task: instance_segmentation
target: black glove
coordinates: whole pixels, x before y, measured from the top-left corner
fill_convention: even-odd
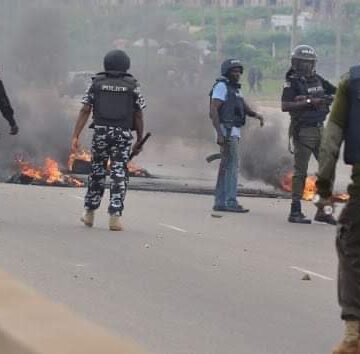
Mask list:
[[[10,127],[10,131],[9,134],[12,135],[17,135],[19,131],[19,129],[17,125],[12,126]]]

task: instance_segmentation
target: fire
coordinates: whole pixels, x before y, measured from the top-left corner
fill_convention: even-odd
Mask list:
[[[303,195],[303,199],[309,201],[311,201],[314,197],[317,191],[316,188],[316,177],[314,176],[308,176],[306,179]]]
[[[292,190],[292,182],[293,172],[289,171],[288,173],[281,178],[280,183],[282,189],[287,192],[291,192]]]
[[[77,187],[81,187],[85,184],[83,182],[73,177],[68,175],[64,175],[60,170],[57,162],[50,158],[46,158],[43,167],[38,167],[34,166],[30,163],[21,159],[17,159],[16,162],[20,169],[21,174],[25,176],[29,177],[36,181],[38,181],[47,184],[69,184]]]
[[[129,173],[133,174],[133,175],[141,177],[144,176],[144,170],[139,166],[138,165],[131,161],[130,160],[127,164],[127,168]]]
[[[74,167],[75,161],[82,161],[89,162],[90,164],[91,158],[91,152],[85,149],[85,148],[81,148],[77,153],[74,153],[70,154],[68,161],[68,167],[69,171],[73,171]],[[127,164],[128,172],[134,176],[141,177],[146,177],[147,173],[144,169],[136,164],[132,161],[129,161]],[[107,168],[110,169],[110,161],[108,161],[108,165]]]
[[[82,149],[75,153],[71,153],[68,160],[68,170],[71,171],[73,170],[73,166],[75,161],[78,160],[91,162],[91,155],[90,151],[89,151],[84,148],[82,148]]]
[[[304,190],[303,197],[304,200],[311,201],[314,197],[317,191],[316,188],[316,177],[314,176],[308,176],[306,179]],[[292,182],[293,172],[289,171],[281,180],[280,182],[282,189],[288,192],[292,192]],[[333,195],[333,198],[334,202],[339,202],[337,203],[345,202],[349,199],[349,195],[346,193],[337,193]]]

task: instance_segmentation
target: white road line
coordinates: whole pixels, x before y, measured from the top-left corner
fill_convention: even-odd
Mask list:
[[[309,270],[308,270],[295,266],[290,267],[290,268],[298,271],[301,272],[309,274],[324,280],[333,281],[334,279],[320,274],[318,273],[313,272]]]
[[[159,223],[159,225],[170,229],[184,233],[187,233],[187,231],[178,227],[172,225],[161,223]]]

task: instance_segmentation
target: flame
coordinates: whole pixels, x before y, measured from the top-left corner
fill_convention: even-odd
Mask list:
[[[70,154],[68,161],[68,165],[69,171],[73,171],[73,167],[76,160],[90,162],[91,160],[91,152],[83,148],[76,153],[74,153]],[[146,172],[143,168],[136,164],[132,161],[127,162],[127,168],[129,173],[136,176],[141,177],[146,177]],[[108,161],[107,169],[108,168],[109,170],[110,166],[110,161]]]
[[[60,171],[58,163],[54,160],[50,158],[46,158],[43,167],[38,167],[34,166],[29,162],[25,161],[22,159],[17,159],[16,162],[20,169],[21,174],[28,177],[32,178],[34,180],[47,184],[54,184],[58,183],[65,184],[69,184],[78,187],[84,186],[83,182],[69,175],[65,175]]]
[[[292,190],[292,182],[293,172],[289,171],[281,178],[280,183],[282,189],[287,192],[291,192]]]
[[[129,173],[131,173],[136,176],[143,177],[141,176],[145,176],[145,172],[144,169],[139,166],[132,161],[129,161],[127,164],[127,168]]]
[[[314,176],[308,176],[306,179],[303,195],[303,199],[308,201],[312,200],[316,193],[316,177]],[[280,182],[282,189],[288,192],[292,192],[292,184],[293,172],[289,171],[281,180]]]
[[[68,160],[68,170],[71,171],[73,170],[73,166],[75,161],[78,160],[91,162],[91,155],[90,151],[89,151],[84,148],[82,148],[82,149],[75,153],[71,153]]]
[[[303,199],[309,201],[311,201],[314,197],[317,191],[316,188],[316,177],[314,176],[308,176],[306,179],[303,195]]]
[[[314,176],[308,176],[306,179],[303,195],[303,199],[307,201],[311,201],[314,197],[317,192],[316,187],[316,177]],[[290,171],[284,176],[283,176],[280,182],[281,186],[284,191],[291,192],[292,190],[292,181],[293,173],[294,172]],[[346,193],[337,193],[333,195],[333,198],[334,202],[339,202],[337,203],[345,202],[349,199],[349,195]]]

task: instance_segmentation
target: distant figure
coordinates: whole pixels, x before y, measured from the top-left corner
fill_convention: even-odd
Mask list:
[[[255,77],[257,93],[261,93],[262,91],[262,84],[261,84],[263,79],[263,75],[261,69],[259,68],[256,69]]]
[[[129,159],[133,137],[132,130],[136,130],[137,140],[133,147],[133,154],[138,154],[141,149],[141,141],[143,137],[143,115],[142,111],[145,107],[145,102],[140,92],[138,84],[134,77],[127,72],[130,67],[130,59],[125,52],[118,50],[112,50],[104,58],[104,72],[97,74],[93,80],[92,84],[83,99],[83,106],[80,111],[73,134],[71,150],[75,154],[79,145],[79,137],[92,111],[94,132],[92,142],[92,151],[91,170],[88,181],[88,188],[85,198],[85,211],[81,220],[87,227],[92,227],[94,222],[95,210],[99,208],[105,189],[106,168],[110,160],[110,201],[108,209],[109,217],[109,230],[114,231],[122,231],[122,225],[120,220],[124,207],[124,202],[128,183],[126,166]]]
[[[253,111],[247,104],[242,96],[240,78],[243,71],[243,67],[241,61],[237,59],[228,59],[223,62],[221,66],[221,77],[216,80],[210,93],[210,116],[217,134],[217,143],[220,147],[221,159],[216,186],[215,197],[214,211],[219,211],[241,213],[249,212],[249,209],[243,208],[237,201],[237,192],[239,161],[239,150],[240,130],[245,124],[247,116],[257,119],[260,123],[261,128],[264,124],[264,117],[258,113]]]
[[[19,130],[19,129],[14,118],[14,112],[9,99],[7,95],[2,81],[0,79],[0,110],[5,119],[7,120],[10,126],[10,134],[13,135],[17,135]]]
[[[257,72],[256,68],[252,67],[251,67],[248,72],[247,79],[249,87],[249,93],[255,93],[255,88],[256,82]]]

